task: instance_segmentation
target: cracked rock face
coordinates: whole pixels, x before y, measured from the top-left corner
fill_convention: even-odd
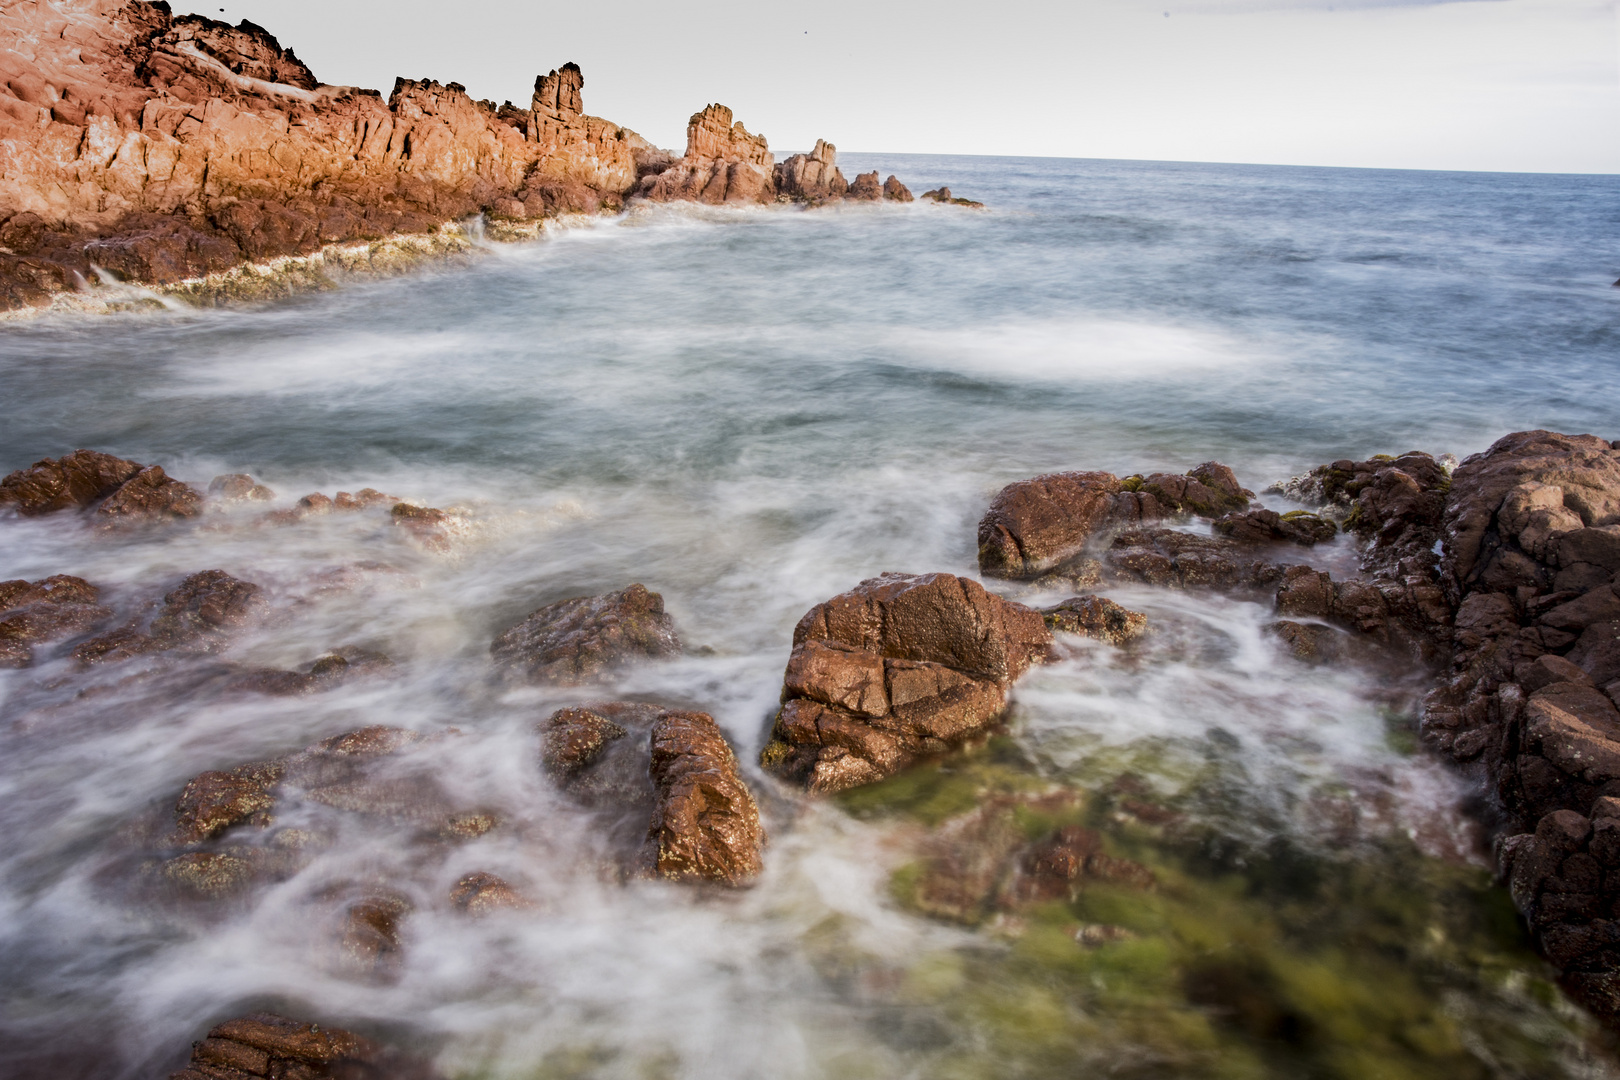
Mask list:
[[[946,750],[987,729],[1003,712],[1012,681],[1050,654],[1052,635],[1039,612],[996,596],[972,580],[940,573],[920,575],[884,574],[811,609],[794,630],[794,648],[784,677],[783,702],[761,760],[766,768],[815,792],[832,792],[883,779],[920,758]]]

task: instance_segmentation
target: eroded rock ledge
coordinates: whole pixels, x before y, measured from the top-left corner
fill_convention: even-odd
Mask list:
[[[429,232],[480,212],[501,223],[615,209],[631,196],[712,203],[912,198],[896,177],[881,185],[874,172],[845,183],[830,143],[776,165],[763,136],[749,134],[724,105],[712,104],[692,117],[685,155],[677,159],[619,124],[584,113],[582,72],[571,62],[538,77],[527,105],[473,100],[459,83],[400,77],[386,98],[375,90],[324,84],[268,31],[245,20],[236,27],[197,15],[174,16],[163,0],[28,0],[0,8],[0,310],[42,304],[54,293],[96,281],[101,271],[129,281],[161,286],[229,270],[246,261],[313,255],[328,246]]]

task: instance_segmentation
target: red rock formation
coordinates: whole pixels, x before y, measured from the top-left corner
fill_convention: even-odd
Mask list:
[[[644,178],[639,193],[655,201],[696,201],[715,204],[730,202],[774,202],[777,192],[772,157],[764,135],[750,135],[739,120],[734,124],[732,111],[723,105],[713,103],[689,119],[686,155],[662,172]]]
[[[399,79],[386,103],[375,91],[325,85],[264,29],[247,22],[234,27],[198,16],[172,17],[165,5],[137,0],[32,0],[0,10],[0,304],[36,303],[96,264],[138,281],[165,282],[229,267],[242,259],[310,252],[327,243],[424,230],[485,208],[520,217],[616,204],[636,183],[635,147],[647,144],[616,124],[582,114],[580,70],[572,64],[539,79],[529,110],[472,100],[459,84]]]
[[[849,186],[836,165],[836,146],[818,139],[811,153],[794,155],[775,167],[775,179],[779,193],[793,199],[811,202],[842,198]]]
[[[324,84],[265,29],[245,21],[235,27],[200,16],[172,16],[163,0],[25,0],[0,7],[0,308],[36,304],[103,269],[123,278],[159,285],[230,268],[241,261],[313,252],[327,244],[424,231],[480,211],[511,220],[617,207],[634,190],[654,199],[723,203],[842,197],[844,186],[825,145],[825,178],[816,170],[782,188],[764,136],[749,134],[725,106],[713,104],[691,117],[685,156],[677,160],[620,125],[583,113],[581,69],[571,63],[538,78],[529,107],[472,100],[460,84],[399,78],[386,101],[377,91]],[[910,195],[893,177],[881,194],[904,202]]]

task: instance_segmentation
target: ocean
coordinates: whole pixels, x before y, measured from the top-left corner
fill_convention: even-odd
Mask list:
[[[1393,661],[1306,667],[1264,632],[1271,611],[1251,599],[1135,587],[1105,590],[1156,628],[1137,650],[1082,646],[1018,683],[1004,733],[955,757],[837,798],[805,798],[757,769],[796,621],[813,605],[883,571],[977,573],[975,523],[1003,484],[1056,469],[1176,473],[1218,459],[1255,491],[1329,461],[1417,449],[1466,457],[1511,431],[1542,427],[1620,439],[1620,178],[1076,160],[843,154],[841,164],[985,202],[985,210],[925,203],[758,209],[652,206],[556,229],[535,244],[492,245],[475,260],[254,307],[43,317],[0,327],[0,471],[84,446],[151,463],[191,482],[247,471],[281,498],[366,487],[458,513],[449,552],[414,547],[379,513],[323,516],[273,528],[244,508],[164,531],[108,536],[60,516],[1,522],[0,579],[82,575],[129,611],[194,571],[219,568],[264,587],[272,613],[216,658],[79,673],[60,656],[0,678],[0,1071],[19,1076],[146,1078],[177,1069],[211,1022],[265,1007],[387,1037],[459,1078],[1619,1076],[1592,1022],[1562,997],[1493,878],[1477,807],[1480,784],[1418,748],[1413,713],[1428,676]],[[223,905],[154,902],[132,835],[198,772],[276,756],[371,723],[444,733],[429,755],[439,785],[502,822],[478,839],[448,846],[387,815],[353,815],[294,873]],[[737,750],[771,833],[763,880],[738,894],[603,878],[590,825],[540,771],[535,725],[560,706],[624,695],[712,712]],[[1071,792],[1117,852],[1154,870],[1153,889],[1095,888],[1073,903],[975,923],[934,918],[914,901],[927,853],[989,794]],[[538,605],[634,583],[661,593],[689,652],[586,689],[515,688],[493,677],[489,641]],[[387,653],[397,672],[302,698],[231,693],[212,672],[222,664],[291,668],[344,644]],[[383,888],[408,902],[401,955],[386,977],[358,977],[333,946],[338,899]],[[531,909],[470,921],[444,898],[472,870],[500,873],[535,901]],[[1301,557],[1344,573],[1356,559],[1344,538]],[[1013,600],[1051,604],[1065,594],[986,581]]]

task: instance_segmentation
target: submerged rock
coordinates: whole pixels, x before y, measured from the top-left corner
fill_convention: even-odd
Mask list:
[[[608,850],[622,871],[680,881],[711,881],[732,886],[746,885],[762,871],[765,838],[754,799],[738,774],[736,759],[715,721],[705,713],[670,710],[649,703],[607,702],[559,710],[542,725],[544,763],[566,792],[599,816]]]
[[[994,796],[975,809],[944,822],[922,842],[919,862],[903,895],[909,906],[935,918],[976,926],[998,912],[1001,918],[1044,903],[1073,901],[1087,886],[1108,885],[1148,891],[1157,885],[1152,872],[1136,862],[1107,854],[1101,834],[1077,824],[1060,824],[1032,840],[1023,825],[1030,815],[1060,818],[1077,814],[1081,803],[1070,791],[1038,796]]]
[[[268,487],[255,481],[251,475],[243,473],[218,475],[210,481],[208,491],[210,497],[224,503],[259,502],[272,501],[276,496],[274,491]]]
[[[1048,627],[1055,631],[1077,634],[1115,645],[1121,645],[1137,639],[1147,630],[1147,619],[1144,614],[1127,609],[1103,596],[1085,595],[1070,598],[1040,612]]]
[[[345,646],[316,658],[302,671],[274,669],[254,669],[243,672],[227,684],[230,690],[262,693],[277,696],[294,696],[334,689],[355,678],[387,673],[396,669],[393,661],[382,653],[352,646]]]
[[[403,954],[402,923],[414,908],[407,898],[396,894],[379,894],[365,897],[349,905],[345,911],[339,945],[343,966],[357,974],[373,978],[387,978],[397,974]]]
[[[1278,620],[1268,625],[1265,629],[1283,643],[1294,658],[1310,664],[1327,663],[1339,659],[1344,651],[1339,633],[1325,625],[1304,623],[1292,620]]]
[[[464,876],[451,888],[449,898],[453,906],[468,915],[475,917],[482,917],[500,910],[520,910],[533,907],[533,903],[524,897],[507,882],[498,876],[487,872],[475,872]]]
[[[1048,656],[1053,639],[1040,613],[987,592],[978,582],[948,574],[890,574],[871,579],[809,611],[795,628],[793,652],[784,677],[783,701],[761,762],[773,772],[817,792],[832,792],[884,778],[923,756],[939,753],[988,728],[1002,713],[1011,683],[1028,668]]]
[[[190,576],[164,597],[164,604],[144,633],[132,624],[81,643],[73,649],[74,658],[89,664],[119,661],[142,655],[180,649],[192,652],[213,653],[223,648],[234,633],[245,627],[264,605],[261,588],[255,584],[238,579],[221,570],[208,570]]]
[[[307,1023],[276,1014],[260,1012],[226,1021],[209,1030],[205,1038],[194,1043],[188,1068],[170,1075],[170,1080],[250,1080],[254,1078],[275,1078],[289,1080],[430,1080],[437,1075],[427,1064],[399,1056],[349,1031],[327,1025]]]
[[[993,577],[1032,578],[1078,556],[1119,530],[1167,519],[1190,516],[1217,517],[1230,511],[1246,509],[1253,493],[1242,488],[1227,467],[1211,461],[1182,476],[1159,474],[1121,479],[1107,472],[1052,473],[1009,485],[996,496],[978,526],[979,563],[982,572]]]
[[[16,580],[0,582],[0,667],[24,667],[33,663],[33,646],[86,632],[112,616],[112,610],[98,604],[100,590],[83,579],[69,575],[55,575],[35,582]]]
[[[1262,589],[1274,586],[1284,577],[1284,567],[1256,557],[1250,548],[1220,537],[1205,536],[1170,528],[1142,528],[1120,532],[1104,555],[1105,565],[1118,576],[1152,585],[1194,588],[1242,589]]]
[[[490,649],[497,663],[533,682],[574,685],[598,679],[619,667],[636,660],[674,656],[680,652],[681,644],[660,596],[638,583],[617,592],[565,600],[537,609],[522,622],[498,635]]]

